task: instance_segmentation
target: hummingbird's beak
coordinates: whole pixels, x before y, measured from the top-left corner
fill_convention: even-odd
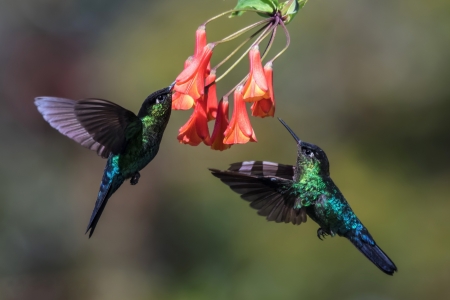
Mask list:
[[[284,126],[289,132],[291,134],[298,144],[299,145],[301,145],[302,142],[301,141],[289,126],[280,118],[277,119],[284,125]]]
[[[168,87],[169,91],[172,91],[173,88],[176,83],[176,81],[175,81]]]

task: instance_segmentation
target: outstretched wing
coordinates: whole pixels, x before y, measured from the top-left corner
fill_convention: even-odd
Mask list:
[[[39,111],[50,125],[61,133],[85,147],[95,151],[106,159],[111,153],[116,154],[120,153],[126,144],[126,141],[142,129],[142,123],[138,117],[130,111],[118,105],[106,100],[98,99],[87,99],[76,101],[68,99],[52,97],[39,97],[35,99],[35,103]]]
[[[258,176],[271,176],[278,177],[290,180],[293,180],[294,174],[294,166],[281,164],[265,161],[245,161],[231,164],[227,170],[237,172],[243,174]]]
[[[232,164],[228,170],[222,171],[214,169],[210,169],[213,175],[229,186],[232,190],[241,195],[242,198],[250,202],[251,207],[258,210],[258,214],[266,217],[268,221],[291,223],[298,225],[307,221],[305,207],[300,206],[299,199],[291,190],[292,182],[294,174],[294,166],[282,165],[270,162],[258,161],[249,161]],[[274,175],[279,173],[279,177]]]

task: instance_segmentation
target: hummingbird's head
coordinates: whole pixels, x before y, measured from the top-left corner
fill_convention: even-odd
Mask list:
[[[168,87],[159,90],[153,93],[147,97],[143,103],[137,117],[143,117],[147,115],[158,117],[162,117],[170,113],[172,104],[172,90],[175,82]]]
[[[325,152],[319,147],[313,144],[308,143],[300,140],[290,127],[285,123],[282,119],[278,118],[279,120],[285,127],[290,133],[297,142],[298,156],[298,164],[300,168],[316,169],[322,175],[329,175],[329,162]]]

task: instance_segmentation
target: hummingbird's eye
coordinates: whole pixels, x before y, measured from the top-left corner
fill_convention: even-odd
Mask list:
[[[311,158],[314,157],[314,151],[313,153],[310,149],[306,149],[305,147],[304,153],[305,155],[311,157]]]
[[[157,105],[158,104],[162,102],[165,98],[163,95],[159,95],[156,100]]]

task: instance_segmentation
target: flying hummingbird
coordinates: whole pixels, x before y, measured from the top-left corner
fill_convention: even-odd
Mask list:
[[[244,199],[250,202],[251,207],[258,210],[258,214],[266,217],[268,221],[291,223],[298,225],[307,221],[307,215],[321,227],[316,232],[319,240],[328,235],[333,236],[338,235],[346,238],[384,273],[391,275],[398,269],[391,260],[378,246],[367,229],[357,217],[340,191],[330,177],[329,164],[326,154],[322,149],[315,145],[301,141],[283,120],[279,119],[297,142],[297,162],[295,166],[263,161],[247,161],[232,164],[228,170],[222,171],[215,169],[210,169],[213,175],[218,178]]]
[[[130,111],[110,101],[92,98],[76,101],[68,99],[52,97],[38,97],[34,100],[37,108],[47,122],[61,133],[85,147],[95,151],[101,156],[107,160],[97,199],[86,233],[90,231],[89,237],[91,237],[108,200],[124,181],[130,178],[130,182],[133,186],[138,183],[140,176],[139,172],[155,157],[158,152],[163,134],[171,114],[173,84],[168,87],[157,91],[148,96],[143,103],[137,115]]]

